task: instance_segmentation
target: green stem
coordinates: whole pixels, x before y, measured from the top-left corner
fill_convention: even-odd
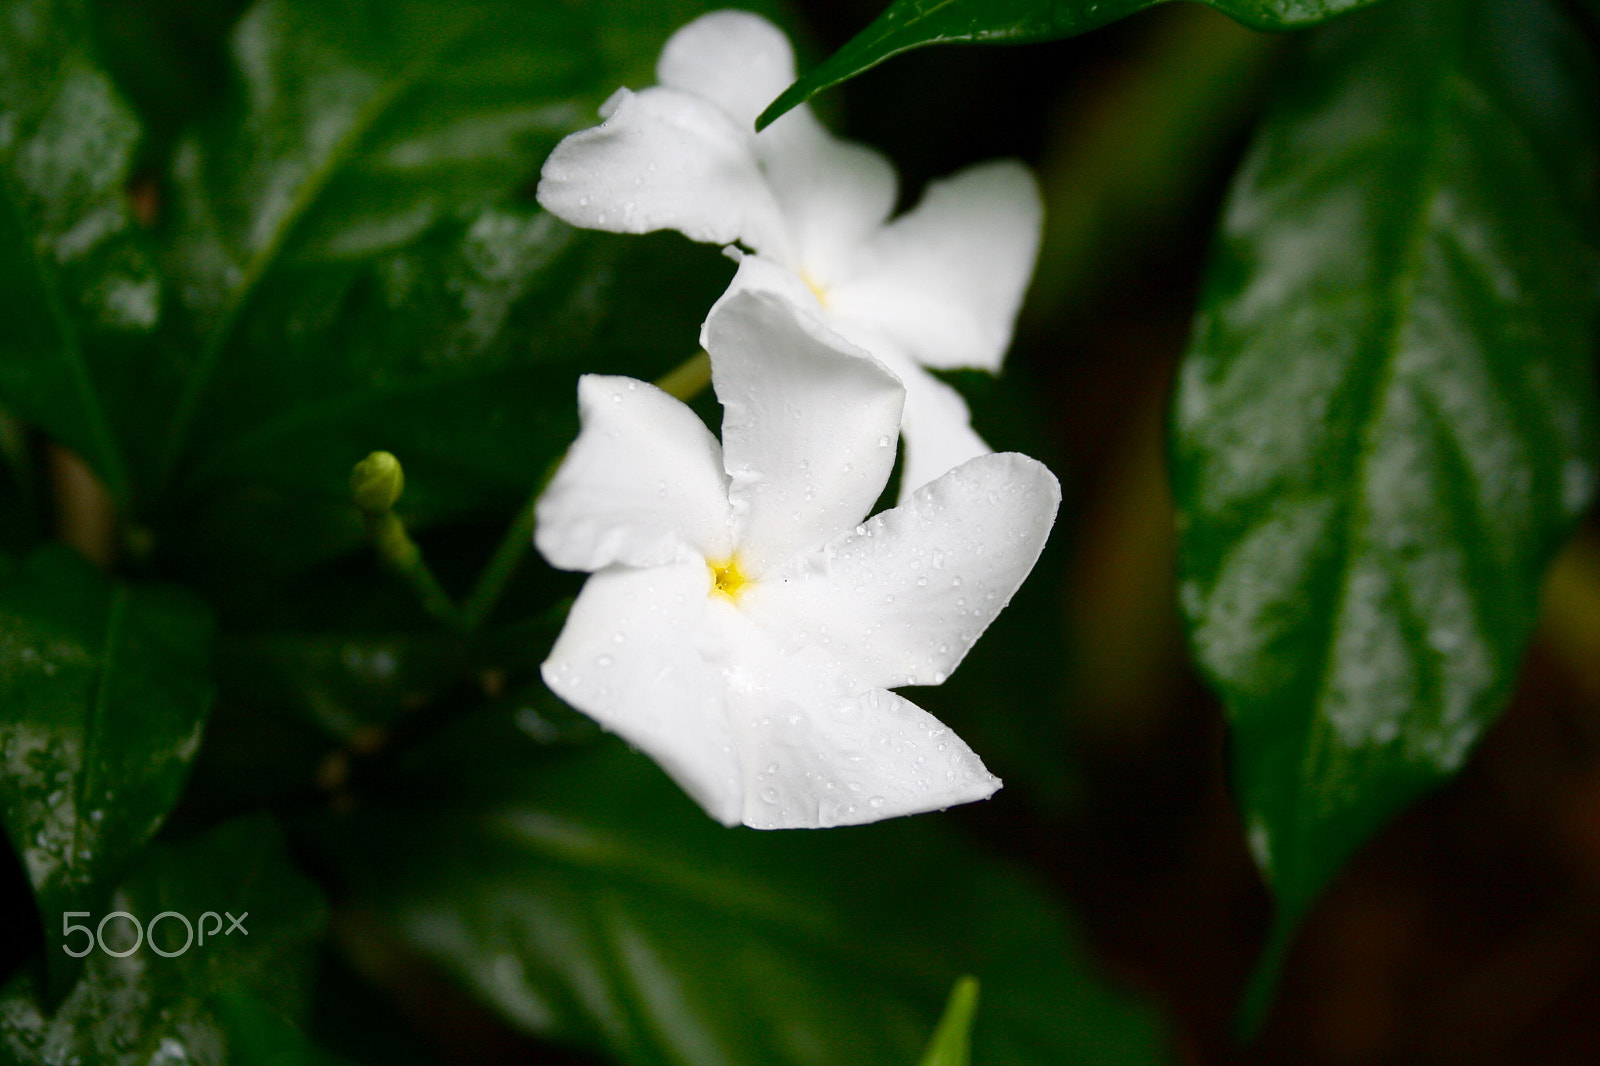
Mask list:
[[[489,617],[531,547],[536,520],[536,503],[561,463],[559,458],[546,471],[534,491],[519,511],[474,586],[459,614],[460,625],[467,630],[476,629]],[[679,400],[688,401],[711,383],[709,355],[703,350],[694,354],[677,367],[656,380],[655,385]]]
[[[487,619],[517,570],[523,557],[531,546],[535,522],[536,502],[554,471],[554,464],[541,480],[538,489],[521,508],[476,582],[461,611],[463,626],[469,630],[475,629]]]
[[[379,514],[366,514],[368,529],[379,557],[411,587],[428,613],[452,628],[465,628],[462,615],[425,562],[419,549],[406,532],[403,522],[390,510]]]
[[[656,380],[654,385],[678,399],[686,402],[694,397],[711,383],[711,368],[708,354],[702,350],[690,357],[677,367]]]

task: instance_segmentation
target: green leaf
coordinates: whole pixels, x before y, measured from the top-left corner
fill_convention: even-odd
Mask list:
[[[201,339],[165,450],[169,468],[193,445],[208,453],[216,438],[263,432],[262,424],[297,407],[337,404],[353,383],[404,386],[430,363],[435,370],[472,360],[503,322],[507,289],[525,288],[527,259],[548,267],[573,240],[561,226],[532,212],[482,213],[526,185],[557,138],[586,120],[605,77],[582,11],[554,3],[473,0],[459,4],[261,0],[248,10],[231,38],[236,79],[228,105],[178,148],[174,164],[173,268]],[[394,311],[421,288],[446,282],[403,253],[451,219],[468,226],[460,284],[478,287],[455,302],[473,320],[430,325],[431,350],[418,343],[374,364],[372,347],[347,355],[329,327],[354,321],[352,302]],[[402,254],[373,271],[374,259]],[[350,293],[358,278],[368,288]]]
[[[1107,988],[1054,903],[1011,870],[959,842],[937,818],[905,819],[869,827],[810,833],[728,831],[713,823],[648,761],[614,741],[580,748],[543,749],[502,715],[479,715],[414,755],[405,774],[328,832],[329,859],[347,871],[354,928],[380,923],[409,947],[431,957],[519,1028],[635,1063],[842,1063],[904,1066],[918,1059],[952,980],[967,971],[982,976],[989,1002],[974,1035],[977,1058],[988,1066],[1022,1063],[1149,1063],[1163,1061],[1161,1032],[1150,1014]]]
[[[780,95],[756,120],[758,130],[819,92],[847,80],[904,51],[936,43],[963,42],[1020,43],[1058,39],[1087,32],[1151,6],[1163,0],[892,0],[887,10],[824,62],[804,75]],[[1366,6],[1376,0],[1202,0],[1213,7],[1250,26],[1267,30],[1288,29],[1317,24],[1345,12]]]
[[[979,983],[976,978],[968,975],[960,978],[952,989],[944,1012],[921,1062],[921,1066],[971,1066],[971,1031],[978,1005]]]
[[[132,475],[128,441],[148,438],[154,416],[145,403],[161,378],[145,354],[161,318],[167,294],[144,251],[124,189],[132,169],[141,127],[93,56],[81,9],[70,0],[11,0],[0,23],[0,226],[0,288],[8,318],[0,346],[0,402],[82,454],[120,501],[128,500]]]
[[[1233,189],[1174,405],[1174,482],[1181,520],[1181,596],[1197,658],[1224,700],[1233,724],[1234,775],[1252,849],[1280,905],[1280,943],[1348,855],[1405,804],[1457,771],[1507,698],[1533,625],[1541,570],[1591,496],[1595,477],[1595,131],[1600,128],[1589,52],[1559,11],[1541,0],[1407,1],[1329,27],[1316,37],[1252,148]]]
[[[41,548],[0,581],[0,803],[5,829],[31,881],[46,936],[47,964],[57,982],[72,970],[73,960],[60,951],[63,911],[98,908],[127,865],[161,824],[176,799],[198,745],[211,694],[209,667],[211,624],[203,605],[175,588],[114,583],[65,548]]]
[[[78,1061],[112,1066],[144,1066],[149,1063],[218,1062],[328,1065],[332,1060],[300,1036],[296,1023],[308,1016],[318,944],[327,921],[319,891],[289,863],[277,825],[263,816],[230,822],[198,839],[154,845],[105,906],[78,920],[94,929],[105,915],[121,910],[138,922],[145,934],[138,948],[121,959],[95,946],[85,958],[82,978],[55,1012],[45,1011],[34,974],[26,967],[0,993],[0,1049],[21,1066]],[[124,951],[133,944],[131,919],[118,916],[100,934],[112,951]],[[75,931],[71,944],[78,951],[86,934]]]
[[[173,165],[173,217],[168,244],[172,273],[181,280],[197,352],[165,446],[166,466],[189,487],[260,481],[288,491],[343,498],[349,466],[374,449],[393,451],[406,467],[409,488],[400,509],[421,517],[520,499],[574,431],[572,391],[581,355],[608,314],[627,311],[629,297],[609,288],[628,241],[574,230],[531,205],[531,194],[541,161],[562,135],[596,123],[598,104],[658,50],[668,27],[649,37],[609,29],[613,4],[573,5],[553,0],[471,0],[443,5],[424,0],[258,0],[233,34],[235,82],[228,104],[179,146]],[[646,26],[698,13],[699,3],[675,3],[653,13]],[[679,337],[657,333],[682,354],[695,350],[697,321]]]

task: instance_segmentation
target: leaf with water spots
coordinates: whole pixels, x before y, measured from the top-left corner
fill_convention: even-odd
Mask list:
[[[1253,851],[1280,905],[1278,947],[1349,853],[1408,802],[1455,773],[1508,696],[1534,623],[1541,575],[1555,547],[1591,499],[1595,476],[1596,96],[1591,54],[1558,6],[1539,0],[1405,0],[1320,30],[1253,145],[1233,188],[1174,404],[1174,478],[1181,525],[1182,600],[1197,658],[1224,699],[1233,724],[1234,775]]]
[[[53,991],[61,991],[76,963],[60,949],[63,911],[99,908],[129,861],[144,846],[172,808],[196,752],[210,699],[210,615],[194,598],[175,588],[114,583],[67,549],[46,546],[0,579],[0,817],[31,883],[44,929]]]
[[[576,5],[553,0],[257,0],[231,35],[231,91],[174,152],[166,258],[195,334],[194,359],[164,446],[166,469],[191,490],[255,483],[342,501],[350,465],[376,448],[393,451],[406,466],[405,510],[414,518],[520,500],[573,432],[572,393],[577,361],[611,317],[632,315],[632,294],[611,289],[624,242],[570,228],[532,204],[531,190],[544,157],[563,135],[598,122],[598,105],[657,51],[671,26],[704,10],[702,0],[676,0],[649,10],[631,0]],[[695,351],[702,305],[675,337],[664,323],[652,342],[675,352],[651,377]],[[626,33],[612,25],[622,12],[634,20]]]
[[[142,126],[96,60],[84,11],[72,0],[7,0],[0,22],[0,295],[6,303],[6,326],[0,337],[0,403],[82,454],[119,500],[129,495],[142,443],[152,440],[161,414],[154,400],[162,385],[160,354],[153,341],[163,314],[166,291],[145,250],[125,188],[133,169]]]
[[[229,822],[195,839],[151,846],[106,903],[84,919],[93,931],[104,915],[122,911],[100,931],[108,951],[97,945],[85,958],[82,977],[56,1009],[46,1011],[33,968],[27,966],[0,991],[0,1057],[23,1066],[79,1062],[99,1066],[175,1066],[230,1063],[288,1066],[332,1066],[333,1059],[312,1045],[299,1029],[309,1012],[318,946],[326,924],[326,908],[316,887],[292,866],[276,825],[263,815]],[[82,948],[84,933],[76,933],[72,946]],[[142,932],[135,948],[134,921]]]
[[[1045,1062],[1103,1066],[1166,1062],[1161,1025],[1152,1012],[1109,986],[1055,903],[1010,868],[962,842],[935,816],[823,832],[727,830],[715,824],[648,760],[615,741],[556,750],[520,732],[509,714],[491,711],[467,718],[406,758],[406,769],[349,816],[330,816],[323,847],[345,877],[354,928],[377,926],[435,962],[520,1029],[593,1049],[623,1063],[850,1063],[854,1066],[901,1066],[918,1061],[955,977],[970,972],[982,978],[986,1003],[973,1031],[973,1061],[995,1066]]]

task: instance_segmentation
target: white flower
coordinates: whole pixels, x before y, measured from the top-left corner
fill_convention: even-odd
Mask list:
[[[648,384],[622,377],[583,376],[578,387],[582,430],[538,505],[536,545],[554,567],[591,572],[541,673],[551,690],[649,754],[718,821],[767,828],[855,824],[985,798],[1001,785],[963,741],[889,687],[942,683],[1012,595],[1039,556],[1059,502],[1059,485],[1043,464],[1017,454],[989,454],[970,461],[919,490],[909,502],[861,524],[891,474],[904,391],[882,365],[771,293],[738,292],[718,301],[703,335],[724,415],[721,445],[688,407]]]
[[[829,326],[886,363],[907,387],[902,500],[916,487],[989,448],[972,429],[962,396],[923,369],[969,367],[998,371],[1035,258],[1041,226],[1041,204],[1034,179],[1022,163],[1002,161],[976,166],[930,186],[916,210],[888,223],[897,195],[895,172],[878,152],[833,138],[802,105],[759,134],[753,132],[754,117],[794,78],[793,52],[781,31],[754,14],[722,10],[685,25],[667,42],[656,69],[660,85],[636,93],[621,89],[602,107],[603,125],[565,138],[547,160],[537,194],[541,205],[578,226],[638,233],[669,227],[700,241],[743,244],[763,262],[745,260],[734,286],[776,290],[823,313]]]

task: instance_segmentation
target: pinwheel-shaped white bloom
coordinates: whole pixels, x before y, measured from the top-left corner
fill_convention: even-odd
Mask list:
[[[905,384],[903,499],[918,486],[989,447],[972,431],[963,398],[922,367],[999,369],[1035,258],[1042,222],[1037,184],[1022,163],[1003,161],[973,167],[930,187],[916,209],[889,223],[898,192],[895,171],[878,152],[833,138],[802,105],[757,135],[754,117],[794,79],[793,52],[781,31],[754,14],[722,10],[687,24],[667,42],[657,66],[659,85],[636,93],[620,89],[603,107],[604,124],[561,141],[544,166],[537,199],[546,209],[578,226],[636,233],[673,228],[696,240],[741,245],[758,254],[759,262],[744,261],[734,286],[776,290],[822,313],[830,327],[883,361]]]
[[[904,391],[882,365],[771,293],[738,292],[718,301],[702,335],[724,412],[721,445],[689,408],[650,385],[623,377],[584,376],[579,383],[582,430],[538,505],[536,544],[554,567],[591,572],[541,673],[553,692],[647,752],[719,822],[770,828],[860,823],[985,798],[1001,784],[958,737],[890,687],[942,683],[1018,587],[1038,557],[1060,501],[1057,481],[1039,462],[1017,454],[984,454],[926,485],[906,503],[863,522],[891,473]]]

